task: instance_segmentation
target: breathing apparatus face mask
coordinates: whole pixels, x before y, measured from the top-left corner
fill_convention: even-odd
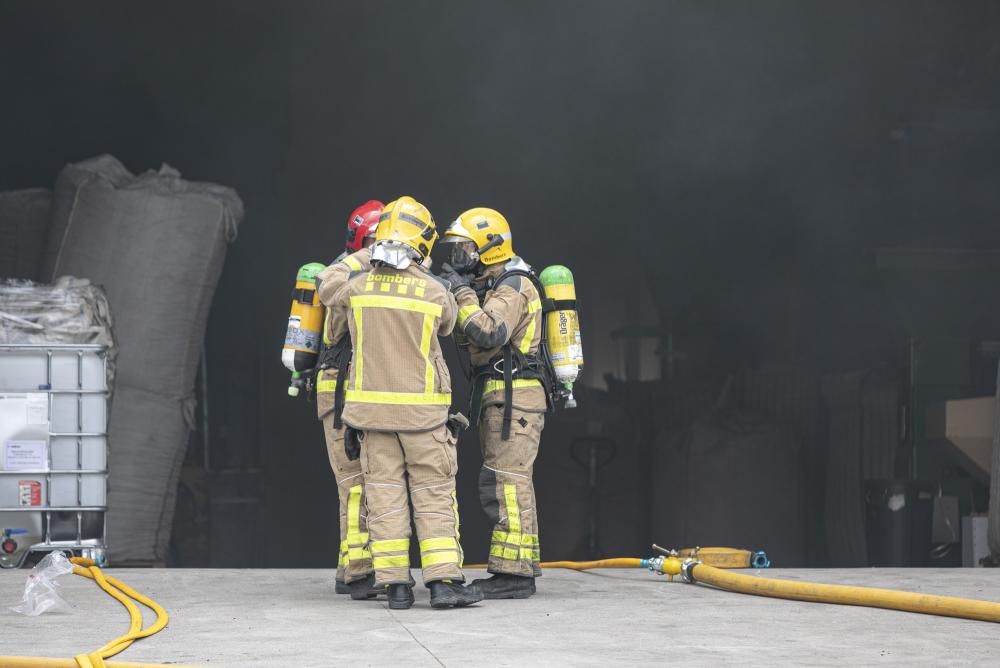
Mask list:
[[[376,243],[372,248],[372,253],[371,262],[388,265],[400,270],[404,270],[410,265],[413,260],[419,259],[419,254],[407,245],[401,243],[389,241],[382,241]]]
[[[448,262],[459,274],[465,274],[474,272],[478,264],[480,255],[478,254],[475,242],[465,239],[460,239],[448,244],[450,247]]]

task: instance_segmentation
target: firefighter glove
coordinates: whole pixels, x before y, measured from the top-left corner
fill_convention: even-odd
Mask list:
[[[448,419],[447,426],[453,437],[457,440],[461,431],[467,429],[470,425],[469,419],[461,413],[459,412],[454,414],[450,414]]]
[[[461,288],[470,286],[471,280],[470,276],[460,274],[448,263],[441,264],[441,270],[440,277],[449,282],[451,291],[455,292]]]
[[[349,461],[355,461],[360,458],[361,444],[361,432],[351,427],[346,427],[344,435],[344,443],[345,453]]]

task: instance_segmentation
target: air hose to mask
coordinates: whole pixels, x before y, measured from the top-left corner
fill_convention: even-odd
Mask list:
[[[70,560],[74,565],[73,573],[93,580],[103,590],[122,604],[130,614],[129,632],[111,641],[92,653],[78,655],[72,659],[20,656],[0,656],[0,668],[149,668],[168,664],[158,664],[106,661],[131,646],[136,640],[154,635],[166,627],[170,617],[162,606],[113,577],[107,576],[96,566],[93,560],[75,557]],[[136,601],[156,612],[156,621],[144,630],[142,614]]]

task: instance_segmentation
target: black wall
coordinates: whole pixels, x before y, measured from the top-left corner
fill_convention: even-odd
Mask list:
[[[413,194],[444,224],[470,205],[493,205],[512,221],[517,250],[533,264],[566,263],[576,271],[591,362],[584,380],[594,387],[618,363],[608,333],[622,323],[624,297],[646,285],[652,304],[642,318],[672,327],[681,345],[704,356],[706,374],[764,360],[787,359],[830,370],[891,360],[901,337],[873,285],[871,250],[881,245],[997,246],[998,239],[1000,12],[996,3],[913,2],[845,3],[639,2],[172,2],[8,2],[0,3],[0,190],[50,184],[63,163],[109,151],[137,171],[168,161],[190,178],[235,186],[247,203],[247,220],[230,253],[213,310],[208,337],[212,461],[225,497],[253,501],[216,514],[216,563],[297,566],[327,565],[334,550],[334,490],[313,406],[285,397],[287,375],[279,360],[289,289],[298,265],[338,254],[346,214],[363,199]],[[537,478],[552,491],[541,520],[559,538],[543,546],[549,557],[564,557],[584,531],[566,530],[564,516],[581,517],[583,471],[570,462],[567,442],[545,441]],[[487,527],[475,504],[476,447],[473,439],[462,443],[460,486],[466,547],[472,561],[485,555]],[[645,549],[643,530],[620,535],[614,549],[637,554]],[[631,521],[627,514],[605,518],[613,527]]]

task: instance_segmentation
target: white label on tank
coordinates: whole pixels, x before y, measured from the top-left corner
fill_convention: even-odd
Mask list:
[[[318,351],[319,348],[320,336],[319,332],[314,332],[303,329],[290,327],[287,332],[284,346]]]
[[[5,444],[3,462],[3,469],[7,471],[47,471],[49,467],[47,445],[46,441],[10,440]]]
[[[904,494],[895,494],[890,496],[887,504],[889,509],[893,512],[897,512],[905,507],[906,503]]]
[[[26,395],[26,424],[31,425],[43,425],[48,423],[48,396],[44,393],[30,393]]]
[[[301,316],[290,316],[288,320],[288,328],[299,328],[301,325]]]

